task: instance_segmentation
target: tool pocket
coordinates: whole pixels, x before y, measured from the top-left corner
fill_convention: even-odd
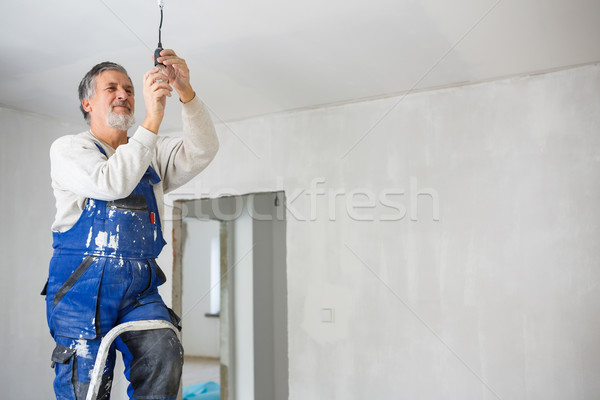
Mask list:
[[[86,339],[93,339],[97,337],[96,326],[96,319],[98,296],[103,270],[104,262],[97,262],[98,256],[86,256],[74,270],[72,262],[78,262],[76,258],[68,258],[56,260],[55,268],[62,272],[59,277],[54,276],[50,283],[47,298],[48,323],[52,334],[56,335]],[[66,275],[70,271],[70,275]]]
[[[182,329],[180,322],[181,324],[181,319],[171,308],[167,307],[167,309],[172,323],[180,332]]]
[[[128,211],[141,212],[148,212],[148,207],[147,202],[145,196],[142,194],[131,194],[125,198],[107,202],[107,209],[115,209]]]
[[[156,259],[152,259],[151,261],[154,271],[153,275],[153,279],[156,280],[156,285],[157,287],[165,283],[166,283],[167,279],[166,276],[160,267],[155,260]]]
[[[52,366],[55,370],[56,375],[54,389],[55,387],[55,393],[58,399],[76,399],[73,383],[74,360],[75,358],[76,350],[59,344],[57,344],[52,354],[51,360],[52,362]]]
[[[47,280],[40,294],[40,295],[45,296],[47,295],[48,284],[48,280]]]
[[[62,298],[68,293],[96,259],[94,256],[88,255],[69,277],[57,292],[54,296],[53,301],[53,307],[55,307]]]
[[[54,368],[56,363],[65,364],[69,364],[71,359],[75,354],[77,350],[58,344],[57,344],[51,356],[52,366]]]

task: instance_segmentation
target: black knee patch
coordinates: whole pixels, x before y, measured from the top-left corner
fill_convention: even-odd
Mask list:
[[[133,357],[130,367],[130,381],[134,390],[134,398],[157,399],[176,397],[179,389],[183,363],[183,349],[177,336],[171,329],[157,329],[153,330],[124,332],[120,337]]]

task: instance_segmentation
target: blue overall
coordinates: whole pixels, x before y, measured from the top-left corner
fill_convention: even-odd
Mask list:
[[[158,286],[167,280],[155,261],[165,243],[163,236],[153,186],[161,180],[150,165],[139,183],[128,198],[112,201],[88,199],[80,217],[73,227],[64,233],[53,232],[54,253],[50,263],[46,296],[47,316],[50,332],[56,343],[52,358],[56,374],[54,385],[57,400],[84,400],[101,338],[111,329],[121,323],[138,320],[157,319],[178,323],[178,319],[164,303],[158,292]],[[103,386],[97,399],[109,399],[115,358],[115,347],[122,352],[125,365],[125,375],[130,382],[128,393],[130,398],[151,399],[174,399],[177,394],[183,359],[183,351],[176,335],[170,329],[125,333],[113,343],[104,371]]]

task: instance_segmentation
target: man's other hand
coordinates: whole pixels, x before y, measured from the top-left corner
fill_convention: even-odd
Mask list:
[[[169,82],[177,92],[182,102],[186,103],[194,98],[195,94],[190,83],[190,72],[185,60],[176,55],[175,51],[171,49],[163,49],[160,54],[160,56],[157,60],[165,65],[166,67],[165,71],[168,77]]]
[[[146,116],[142,126],[152,132],[157,133],[163,118],[166,104],[166,97],[170,97],[173,89],[170,85],[165,72],[162,68],[155,67],[145,74],[143,84],[143,92],[146,108]]]

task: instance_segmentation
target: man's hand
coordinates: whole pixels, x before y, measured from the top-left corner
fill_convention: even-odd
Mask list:
[[[169,84],[165,71],[163,69],[155,67],[145,74],[143,84],[143,92],[146,108],[146,116],[144,121],[141,126],[157,134],[163,118],[166,104],[166,97],[170,97],[173,89]]]
[[[184,59],[178,57],[172,49],[163,49],[160,54],[158,61],[163,63],[166,67],[165,71],[168,77],[169,82],[177,92],[182,102],[186,103],[194,98],[195,94],[191,86],[189,69]]]

